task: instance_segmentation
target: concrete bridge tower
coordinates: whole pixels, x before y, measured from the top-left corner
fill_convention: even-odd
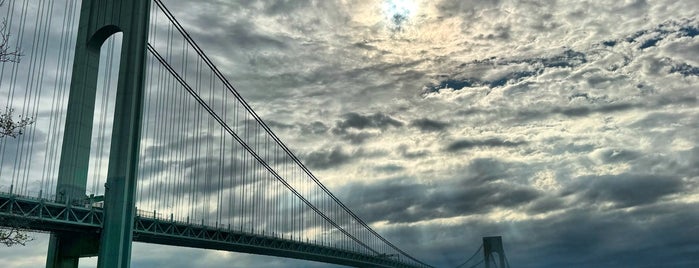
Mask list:
[[[145,62],[151,0],[82,0],[69,96],[56,193],[58,201],[71,205],[85,202],[91,140],[95,103],[100,52],[103,43],[115,33],[122,32],[122,44],[107,179],[105,187],[103,227],[100,232],[92,235],[79,234],[68,230],[51,234],[46,268],[77,268],[79,257],[98,256],[98,267],[129,267],[130,261],[135,203],[134,198],[138,160],[143,103],[145,74]]]
[[[496,267],[500,268],[505,267],[509,268],[505,260],[506,259],[501,236],[494,236],[490,237],[483,237],[483,241],[484,261],[486,268],[493,268],[489,262],[490,258],[495,254],[492,253],[497,253],[498,258],[499,262]]]

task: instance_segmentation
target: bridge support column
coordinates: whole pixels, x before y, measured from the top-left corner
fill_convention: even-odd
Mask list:
[[[78,268],[79,256],[67,256],[61,249],[68,248],[61,242],[63,242],[60,236],[56,234],[51,234],[49,245],[49,249],[47,253],[47,263],[46,268]]]
[[[496,267],[506,267],[505,256],[502,240],[501,236],[495,236],[491,237],[483,237],[483,241],[484,261],[486,268],[492,268],[489,261],[494,252],[498,254],[499,260],[499,265]]]
[[[62,233],[58,234],[51,234],[49,249],[47,256],[47,268],[55,267],[68,268],[78,267],[79,258],[84,257],[96,256],[99,245],[99,237],[96,233],[94,236],[89,236],[82,233]]]
[[[151,0],[82,0],[73,71],[67,110],[67,114],[57,188],[57,198],[62,202],[76,203],[86,200],[85,196],[97,82],[100,49],[105,40],[117,32],[122,32],[122,45],[112,134],[104,206],[104,222],[99,241],[98,267],[129,267],[130,259],[135,205],[134,194],[135,193],[143,103],[146,49]],[[47,263],[47,267],[77,267],[77,260],[73,255],[83,256],[92,252],[81,252],[81,243],[78,239],[57,234],[52,234]],[[78,254],[63,254],[77,249]]]

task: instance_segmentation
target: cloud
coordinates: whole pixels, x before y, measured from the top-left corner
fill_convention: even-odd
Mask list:
[[[318,135],[323,134],[330,128],[323,123],[318,121],[315,121],[309,124],[304,124],[301,128],[301,132],[306,135],[311,134]]]
[[[389,127],[399,127],[403,126],[403,123],[389,116],[382,113],[376,113],[372,115],[362,115],[355,113],[348,113],[342,116],[346,119],[342,120],[336,124],[336,128],[340,131],[345,131],[348,129],[358,129],[360,130],[373,128],[376,129],[385,129]]]
[[[419,182],[415,178],[402,176],[372,182],[354,183],[348,185],[342,191],[353,197],[349,202],[364,219],[370,222],[386,220],[392,223],[404,223],[472,215],[487,214],[495,209],[523,207],[541,197],[542,193],[532,187],[521,185],[512,180],[508,180],[513,171],[508,168],[508,164],[494,159],[475,159],[469,163],[468,167],[461,170],[454,175],[437,183],[425,182]]]
[[[403,126],[404,123],[382,113],[375,113],[371,115],[361,115],[353,112],[351,113],[347,113],[343,115],[344,120],[337,121],[335,126],[331,131],[334,135],[338,136],[355,144],[363,143],[367,139],[376,135],[376,131],[380,132],[392,127],[398,128]]]
[[[316,169],[326,169],[334,167],[345,164],[351,161],[353,156],[344,152],[342,147],[338,146],[328,150],[324,149],[314,151],[308,154],[304,157],[305,161],[304,162],[308,167]]]
[[[357,199],[351,201],[352,207],[357,207],[357,213],[368,222],[385,221],[392,223],[402,223],[481,214],[485,214],[497,208],[516,208],[525,205],[541,196],[539,192],[534,189],[501,182],[489,182],[481,184],[469,184],[454,182],[450,182],[438,188],[429,185],[413,183],[408,183],[404,180],[398,179],[394,179],[370,184],[349,186],[349,194]]]
[[[422,119],[418,119],[411,121],[410,125],[417,128],[422,131],[425,132],[439,132],[444,130],[451,125],[448,123],[429,119],[425,118],[420,118]]]
[[[261,3],[264,5],[263,9],[266,15],[277,15],[292,12],[298,9],[309,7],[311,5],[310,1],[303,0],[299,1],[293,0],[285,0],[281,1],[275,1],[272,3]]]
[[[699,67],[692,66],[688,64],[684,63],[677,63],[679,64],[675,64],[670,70],[670,73],[679,73],[685,76],[699,76]]]
[[[586,104],[575,107],[548,107],[548,109],[535,109],[537,108],[525,109],[514,112],[516,115],[516,120],[528,121],[529,120],[540,120],[551,116],[558,115],[571,118],[580,117],[586,117],[595,114],[608,114],[616,112],[621,112],[641,107],[641,104],[623,103],[614,103],[610,104]]]
[[[424,89],[423,94],[428,94],[438,92],[443,89],[450,88],[456,90],[462,90],[467,88],[482,87],[487,87],[491,88],[500,87],[520,81],[524,79],[542,74],[545,70],[553,68],[571,68],[580,66],[588,61],[584,53],[568,49],[563,51],[558,55],[547,57],[536,57],[525,59],[505,59],[494,57],[483,60],[475,60],[471,62],[460,64],[459,69],[463,70],[465,74],[469,75],[475,70],[479,76],[492,77],[488,79],[477,77],[452,78],[441,81],[435,85],[427,85]],[[483,71],[486,67],[493,74],[484,74]],[[461,73],[453,76],[464,77]]]
[[[410,150],[410,146],[404,144],[400,144],[397,149],[399,154],[404,158],[408,159],[412,159],[421,158],[429,155],[431,153],[427,150]]]
[[[470,149],[476,147],[516,147],[527,144],[527,142],[521,141],[515,141],[503,140],[499,138],[490,138],[481,140],[466,139],[458,140],[451,143],[444,149],[449,152],[454,152],[466,149]]]
[[[275,120],[266,120],[265,123],[273,130],[284,130],[291,129],[295,128],[295,126],[291,124],[286,123],[277,121]]]
[[[324,184],[394,244],[437,267],[453,267],[465,260],[465,253],[477,249],[482,236],[503,235],[509,261],[522,267],[645,267],[659,263],[674,267],[694,267],[699,230],[686,223],[699,222],[696,210],[699,117],[696,98],[699,1],[610,1],[561,3],[542,1],[421,1],[413,17],[400,17],[400,31],[392,27],[393,23],[373,1],[198,1],[166,0],[167,5],[246,100],[290,148],[301,156]],[[203,175],[232,171],[231,161],[240,161],[241,151],[228,137],[225,150],[219,150],[220,128],[192,123],[202,111],[164,83],[148,90],[147,106],[162,113],[147,113],[144,122],[141,190],[169,174],[197,176],[197,193],[207,193],[219,185],[201,180]],[[18,65],[12,108],[30,110],[39,107],[37,126],[52,141],[63,120],[50,101],[55,98],[60,107],[66,91],[54,82],[67,79],[48,69],[58,66],[60,53],[50,45],[44,78],[29,79],[32,69],[29,59]],[[135,266],[157,266],[166,260],[184,268],[200,262],[212,267],[249,266],[305,267],[319,264],[257,256],[143,245],[133,253]],[[16,258],[14,253],[2,254],[0,262],[19,267],[18,261],[33,262],[25,267],[41,266],[46,253],[26,253],[29,258]],[[9,182],[18,142],[7,141],[2,162],[4,180]],[[42,165],[42,152],[52,145],[25,137],[25,142],[33,145],[34,156],[25,155],[32,168]],[[31,54],[35,35],[29,32],[36,10],[29,9],[22,50]],[[12,69],[7,63],[1,77],[0,99],[9,101]],[[52,23],[47,44],[60,44],[60,23]],[[190,58],[185,72],[189,81],[196,81],[196,59]],[[203,74],[201,92],[217,93],[221,86],[206,87],[209,74]],[[58,22],[65,6],[56,0],[52,22]],[[175,39],[171,59],[178,63],[181,47]],[[21,99],[31,91],[42,96],[38,103]],[[211,101],[219,112],[225,99],[214,94]],[[210,214],[231,208],[212,204]],[[250,144],[262,146],[254,139],[262,137],[248,133]],[[249,195],[268,197],[268,192],[248,191]],[[234,130],[243,135],[248,129],[240,126]],[[158,36],[165,38],[166,28],[159,28]],[[226,182],[222,188],[238,192]],[[19,15],[10,25],[18,28]],[[269,158],[277,164],[289,160]],[[148,75],[157,78],[157,68]]]
[[[609,149],[604,149],[597,152],[599,156],[604,163],[627,162],[634,160],[642,156],[640,152],[632,150],[616,149],[611,149],[607,148]]]
[[[581,177],[576,179],[577,183],[572,184],[566,192],[579,192],[579,202],[583,202],[600,205],[605,202],[613,202],[616,207],[628,207],[655,203],[660,199],[666,196],[679,193],[684,190],[684,186],[683,182],[680,178],[668,175],[630,174],[626,173],[617,175],[589,176]]]
[[[386,173],[394,173],[405,170],[405,167],[401,166],[402,165],[390,164],[386,164],[388,165],[384,165],[376,167],[374,169],[379,172]]]

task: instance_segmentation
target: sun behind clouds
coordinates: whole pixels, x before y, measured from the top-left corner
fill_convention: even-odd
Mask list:
[[[398,30],[402,28],[403,24],[409,21],[411,17],[415,15],[417,11],[418,5],[416,1],[410,0],[385,0],[382,7],[385,18],[390,28]]]

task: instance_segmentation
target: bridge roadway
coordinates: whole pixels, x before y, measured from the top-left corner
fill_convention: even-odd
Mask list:
[[[358,267],[399,267],[403,268],[420,267],[382,256],[370,255],[291,239],[255,234],[227,228],[219,228],[188,222],[183,222],[144,215],[144,212],[134,216],[133,240],[147,243],[249,253],[263,255],[295,258]],[[0,225],[7,227],[14,227],[51,232],[65,232],[89,235],[99,235],[103,225],[103,209],[88,202],[81,205],[74,205],[67,203],[60,203],[46,199],[14,195],[9,193],[0,192]]]

